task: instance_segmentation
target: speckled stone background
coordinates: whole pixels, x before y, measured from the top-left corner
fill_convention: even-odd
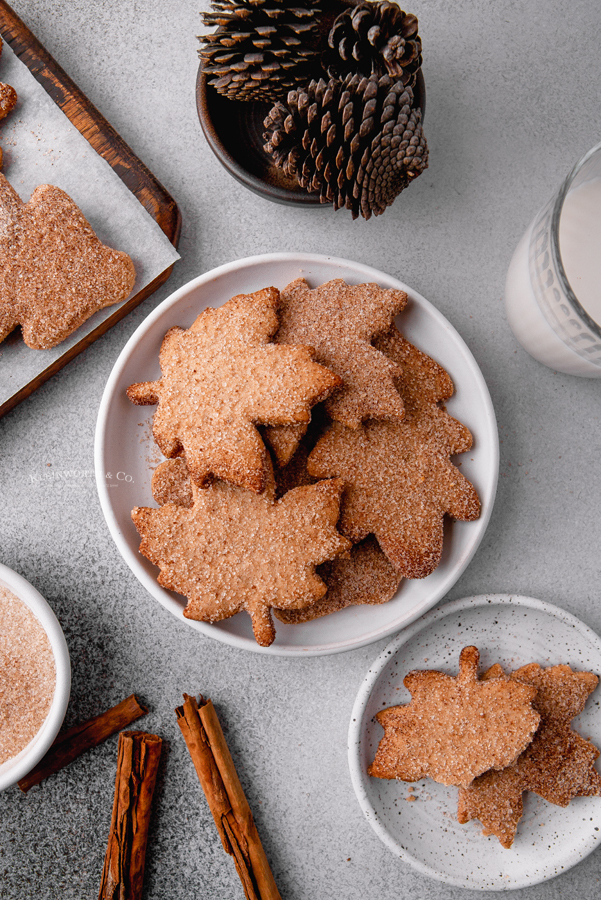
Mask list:
[[[216,703],[284,900],[410,900],[462,900],[474,894],[427,879],[393,857],[366,823],[353,794],[346,762],[346,731],[356,691],[383,643],[342,655],[306,660],[270,658],[238,651],[196,634],[149,597],[122,562],[105,526],[92,477],[41,479],[49,471],[92,470],[95,420],[103,386],[126,339],[157,303],[193,276],[238,257],[276,250],[317,251],[359,260],[396,275],[434,302],[468,342],[488,382],[497,414],[501,441],[501,472],[495,512],[479,552],[449,596],[453,598],[494,591],[529,594],[564,607],[601,633],[599,508],[601,499],[599,382],[557,374],[531,359],[517,344],[506,323],[501,299],[505,274],[515,244],[539,207],[549,198],[578,157],[599,141],[601,12],[593,0],[464,0],[460,3],[414,0],[424,47],[430,168],[381,218],[365,223],[327,209],[292,209],[261,200],[237,184],[213,158],[199,129],[194,94],[199,5],[188,0],[14,0],[14,9],[176,199],[183,215],[182,258],[168,284],[0,422],[0,560],[29,579],[49,601],[63,626],[71,654],[73,685],[67,724],[92,716],[135,690],[153,710],[140,724],[166,739],[147,857],[146,899],[205,897],[243,898],[231,859],[224,854],[172,713],[183,692],[204,692]],[[97,894],[111,812],[116,755],[114,738],[25,796],[14,787],[0,795],[0,897],[80,900]],[[514,897],[596,899],[601,889],[601,856],[598,851],[559,879],[514,893]]]

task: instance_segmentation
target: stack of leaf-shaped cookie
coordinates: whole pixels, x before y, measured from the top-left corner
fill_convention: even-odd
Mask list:
[[[475,818],[481,821],[484,835],[495,835],[505,849],[512,846],[523,811],[523,793],[529,790],[556,806],[565,807],[577,796],[601,796],[601,775],[594,766],[600,750],[590,741],[584,738],[571,727],[571,720],[583,711],[587,699],[596,688],[599,680],[594,673],[574,671],[568,664],[545,668],[532,662],[516,670],[509,676],[512,681],[533,686],[537,691],[533,704],[534,708],[540,715],[540,724],[531,742],[513,763],[500,771],[488,771],[474,779],[471,784],[460,788],[458,803],[458,821],[463,824]],[[482,677],[481,682],[507,677],[500,665],[496,663]]]
[[[438,405],[453,393],[452,381],[441,367],[406,341],[396,329],[394,319],[406,307],[407,294],[371,283],[351,286],[338,278],[313,289],[301,278],[279,292],[274,287],[234,298],[219,309],[206,309],[187,331],[176,327],[167,333],[160,352],[161,380],[131,386],[127,392],[133,403],[158,404],[152,431],[167,460],[153,475],[153,494],[162,510],[134,510],[133,519],[142,536],[141,552],[161,568],[160,583],[184,594],[189,602],[184,615],[214,622],[244,608],[251,614],[256,639],[265,645],[275,639],[270,609],[285,623],[306,621],[355,604],[387,602],[394,596],[402,577],[421,578],[431,573],[440,559],[445,513],[462,520],[476,518],[480,507],[476,491],[451,462],[449,457],[471,447],[471,433]],[[315,504],[316,543],[311,540],[310,505]],[[303,507],[287,518],[292,502]]]
[[[326,586],[315,573],[315,566],[348,550],[349,542],[336,531],[342,482],[337,478],[297,489],[276,501],[269,456],[256,425],[300,425],[310,420],[310,407],[340,385],[340,378],[313,361],[310,347],[277,345],[271,339],[278,326],[279,291],[271,287],[249,295],[238,295],[218,309],[205,309],[188,330],[173,327],[164,338],[160,354],[161,380],[131,385],[127,396],[136,404],[159,404],[152,423],[155,440],[169,461],[155,478],[157,498],[168,501],[159,509],[135,508],[131,516],[142,537],[140,551],[161,569],[159,583],[188,597],[185,616],[212,622],[229,617],[242,608],[249,612],[257,642],[268,646],[275,637],[270,607],[293,608],[313,602],[325,595]]]
[[[599,680],[593,673],[574,671],[568,664],[543,668],[536,663],[525,665],[508,675],[498,663],[478,678],[479,651],[473,646],[462,649],[457,677],[435,670],[409,672],[402,681],[413,697],[410,703],[381,710],[375,717],[385,730],[368,773],[373,777],[413,782],[428,777],[442,784],[459,786],[458,821],[463,824],[479,818],[485,835],[495,835],[505,849],[512,846],[523,811],[522,794],[531,790],[552,804],[565,807],[577,796],[601,796],[601,776],[594,766],[600,750],[572,729],[571,720],[581,712]]]
[[[303,620],[361,602],[385,602],[393,596],[402,577],[419,579],[431,573],[441,559],[444,514],[467,521],[478,517],[481,506],[475,489],[450,461],[451,456],[471,449],[471,432],[438,405],[453,394],[453,383],[444,369],[402,337],[393,322],[408,300],[402,291],[381,289],[377,284],[348,285],[337,279],[312,290],[302,278],[282,290],[282,323],[275,340],[312,345],[316,351],[316,359],[341,377],[343,384],[323,403],[330,427],[321,424],[303,436],[304,428],[272,428],[267,431],[280,465],[275,474],[288,486],[321,478],[339,477],[345,482],[339,528],[354,544],[349,560],[342,558],[327,567],[333,591],[318,604],[304,611],[276,612],[286,622]]]

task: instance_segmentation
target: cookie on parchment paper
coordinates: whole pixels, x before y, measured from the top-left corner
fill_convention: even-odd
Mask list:
[[[453,394],[452,381],[443,368],[412,345],[394,327],[374,344],[394,362],[400,373],[396,383],[404,404],[405,416],[400,422],[369,420],[358,429],[350,429],[337,422],[320,438],[308,459],[307,470],[314,478],[341,477],[346,482],[339,529],[355,543],[372,533],[399,574],[407,578],[422,578],[434,571],[442,555],[444,515],[467,521],[475,519],[480,515],[480,503],[476,490],[451,461],[450,456],[470,450],[472,438],[468,429],[448,414],[438,403]]]
[[[479,651],[473,646],[461,650],[458,674],[455,678],[438,671],[411,671],[403,680],[412,697],[411,703],[383,710],[375,715],[385,732],[368,772],[375,777],[415,782],[427,776],[442,784],[467,786],[478,776],[490,769],[502,769],[513,762],[532,740],[541,718],[532,706],[537,688],[502,675],[488,680],[478,679]]]
[[[171,458],[184,454],[192,479],[198,487],[204,487],[215,477],[260,493],[265,488],[269,463],[268,454],[256,425],[307,424],[311,417],[311,407],[341,384],[339,377],[314,361],[311,347],[276,344],[271,339],[278,327],[279,290],[269,287],[251,294],[235,296],[221,307],[205,309],[188,329],[174,327],[167,332],[160,350],[161,380],[131,385],[126,392],[131,401],[141,405],[158,405],[153,422],[154,439],[165,456]]]
[[[23,202],[4,176],[0,174],[0,341],[21,324],[24,342],[33,349],[49,349],[60,343],[97,311],[107,306],[123,301],[131,292],[135,279],[134,265],[128,255],[103,245],[77,206],[63,190],[49,185],[38,185],[27,204]]]
[[[13,87],[5,83],[0,82],[0,120],[4,119],[12,111],[16,104],[18,97],[16,92]]]
[[[514,763],[501,771],[485,772],[468,786],[460,789],[458,803],[458,821],[463,824],[475,818],[483,824],[483,835],[495,835],[505,849],[512,846],[523,811],[523,792],[532,791],[554,805],[566,807],[575,796],[601,796],[601,775],[595,768],[594,764],[599,755],[599,749],[572,729],[570,721],[582,711],[589,696],[598,685],[598,676],[587,672],[574,672],[568,664],[542,668],[534,662],[511,673],[511,680],[533,686],[538,691],[532,706],[541,714],[540,725],[532,741]],[[483,681],[504,675],[501,665],[496,664],[482,677]]]
[[[2,82],[0,82],[0,120],[4,119],[12,110],[16,104],[18,97],[16,92],[12,86]],[[0,55],[1,57],[3,46],[3,42],[0,37]],[[0,166],[2,162],[2,155],[0,149]]]

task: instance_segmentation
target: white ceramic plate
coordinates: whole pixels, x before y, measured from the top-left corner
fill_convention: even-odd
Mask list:
[[[470,561],[483,536],[491,514],[498,475],[498,438],[494,413],[488,389],[473,356],[454,328],[427,300],[393,277],[358,263],[310,254],[271,254],[236,261],[206,273],[178,290],[155,309],[131,337],[118,359],[105,388],[98,417],[95,447],[95,467],[100,500],[108,526],[121,554],[138,579],[159,602],[194,629],[235,646],[274,655],[319,655],[356,648],[393,634],[432,607],[451,588]],[[237,293],[254,291],[271,284],[280,288],[302,275],[313,287],[337,277],[350,283],[377,282],[383,287],[406,290],[411,302],[397,322],[406,337],[448,369],[457,391],[447,404],[448,411],[467,425],[475,436],[473,450],[461,456],[463,473],[474,483],[482,501],[482,516],[475,522],[447,523],[442,561],[435,572],[423,580],[403,581],[396,597],[385,605],[352,607],[308,623],[289,625],[276,622],[277,638],[270,648],[259,648],[252,635],[249,618],[244,612],[214,625],[183,619],[184,599],[156,584],[158,570],[138,552],[139,537],[129,515],[134,506],[154,506],[150,488],[151,471],[162,459],[150,433],[155,407],[136,407],[126,398],[126,388],[132,383],[160,378],[159,351],[165,332],[174,325],[189,327],[205,306],[219,306]]]
[[[62,629],[54,613],[44,598],[28,581],[8,567],[0,564],[0,584],[8,589],[28,607],[38,620],[48,637],[54,657],[56,672],[56,686],[49,712],[42,726],[36,735],[18,755],[0,765],[0,791],[14,784],[33,769],[46,753],[58,733],[64,718],[70,694],[71,676],[69,653]]]
[[[425,616],[391,642],[371,667],[355,701],[349,732],[349,764],[355,793],[369,823],[394,854],[423,873],[452,885],[481,890],[507,890],[531,885],[563,873],[595,849],[601,837],[601,797],[578,797],[565,808],[557,807],[530,793],[524,794],[524,811],[512,849],[504,849],[495,837],[484,837],[477,820],[461,826],[456,819],[457,789],[426,780],[414,785],[415,802],[407,802],[408,786],[400,781],[371,778],[366,772],[384,732],[373,716],[384,707],[409,702],[411,698],[402,681],[411,669],[437,669],[457,675],[460,650],[471,644],[480,650],[482,671],[497,661],[509,670],[534,661],[545,667],[560,664],[601,675],[601,638],[575,617],[537,599],[502,594],[473,597],[451,602]],[[600,687],[590,698],[583,713],[573,721],[575,729],[601,747]]]

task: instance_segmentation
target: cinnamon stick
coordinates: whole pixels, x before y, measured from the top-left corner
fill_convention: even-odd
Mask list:
[[[252,816],[251,811],[241,785],[215,710],[212,703],[201,696],[198,702],[191,696],[184,694],[184,704],[176,709],[179,724],[226,852],[232,856],[246,896],[247,900],[281,900]]]
[[[40,762],[25,776],[18,783],[20,789],[24,792],[69,764],[85,751],[101,743],[114,734],[126,728],[134,721],[147,713],[148,709],[141,704],[136,696],[133,694],[115,706],[103,713],[85,722],[78,724],[58,735],[56,739]]]
[[[99,900],[141,900],[151,804],[158,770],[162,741],[158,736],[138,731],[120,733],[119,737],[117,769],[112,817],[99,893]]]

